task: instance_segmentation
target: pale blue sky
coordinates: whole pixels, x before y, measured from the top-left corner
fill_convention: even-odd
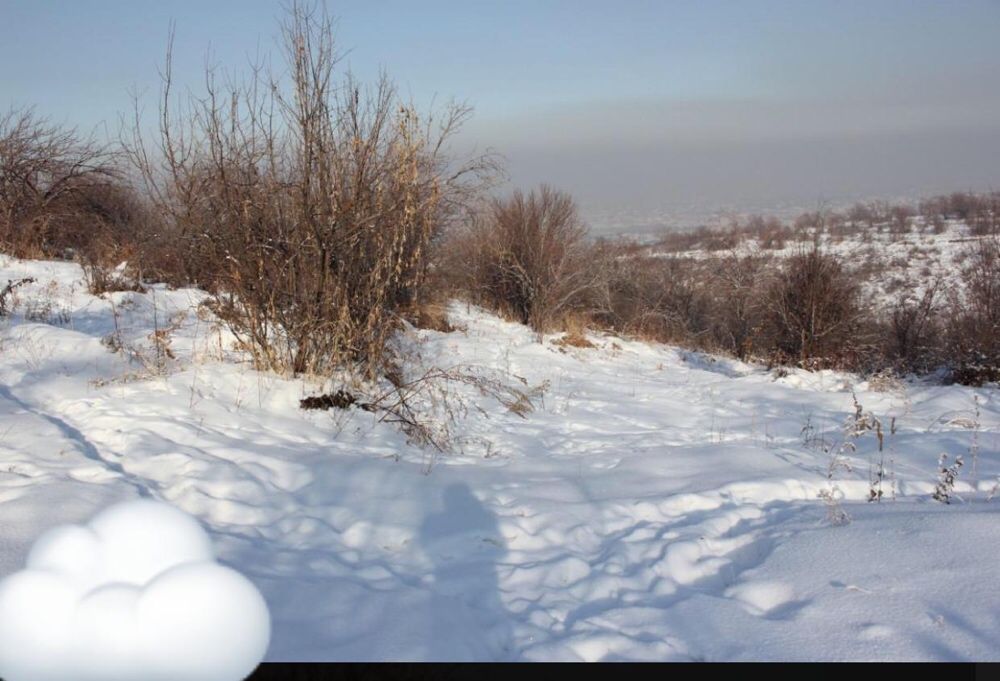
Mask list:
[[[465,137],[507,154],[514,181],[525,183],[545,180],[579,193],[584,203],[662,205],[690,200],[727,202],[799,199],[806,201],[864,193],[872,195],[1000,186],[1000,0],[826,0],[689,1],[647,0],[370,1],[344,0],[327,4],[339,20],[338,37],[351,69],[368,79],[382,66],[417,103],[452,97],[470,102],[477,111]],[[155,93],[169,20],[176,21],[176,80],[196,88],[209,46],[218,63],[241,66],[256,49],[273,50],[280,4],[255,0],[0,0],[0,107],[30,103],[56,119],[89,128],[103,121],[116,125],[118,112],[128,108],[131,85]]]

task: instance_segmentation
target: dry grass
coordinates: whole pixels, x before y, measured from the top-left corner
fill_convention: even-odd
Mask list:
[[[412,305],[402,312],[402,316],[417,328],[431,330],[449,334],[457,329],[449,321],[446,302],[423,302]]]

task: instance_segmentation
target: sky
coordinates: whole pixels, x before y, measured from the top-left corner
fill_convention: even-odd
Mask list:
[[[573,193],[595,223],[630,214],[634,222],[656,221],[715,208],[742,210],[795,205],[807,208],[861,198],[913,198],[942,191],[1000,189],[1000,0],[698,0],[549,0],[463,1],[329,0],[345,65],[369,82],[384,68],[408,98],[425,108],[456,98],[476,109],[461,138],[471,147],[496,150],[505,158],[511,186],[531,186],[543,181]],[[256,0],[0,0],[0,108],[30,104],[56,121],[115,134],[120,112],[131,109],[130,91],[139,91],[153,107],[170,21],[176,22],[175,71],[177,82],[198,91],[206,61],[240,69],[256,53],[275,52],[281,3]]]

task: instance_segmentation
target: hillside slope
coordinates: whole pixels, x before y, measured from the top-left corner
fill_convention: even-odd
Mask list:
[[[114,500],[145,495],[167,501],[198,517],[211,532],[221,560],[253,579],[269,602],[275,626],[269,660],[723,660],[1000,659],[999,499],[990,499],[1000,479],[1000,402],[995,391],[917,383],[872,385],[844,373],[791,371],[782,376],[752,365],[617,338],[592,336],[589,349],[565,345],[456,302],[450,309],[451,333],[409,330],[397,340],[414,379],[435,366],[450,373],[414,397],[415,407],[449,451],[410,444],[401,429],[363,410],[302,411],[298,400],[341,386],[257,373],[230,347],[231,339],[199,305],[203,292],[162,288],[91,297],[75,264],[6,260],[0,263],[0,282],[30,276],[0,334],[0,576],[17,570],[36,535],[53,524],[82,521]],[[880,419],[885,433],[883,501],[867,504],[878,441],[872,432],[845,438],[845,422],[855,410],[852,389],[862,407]],[[966,458],[950,506],[932,501],[941,452]],[[829,511],[846,511],[851,523],[831,525]],[[828,479],[832,452],[840,451],[845,462]],[[818,498],[824,490],[844,499],[838,505]]]

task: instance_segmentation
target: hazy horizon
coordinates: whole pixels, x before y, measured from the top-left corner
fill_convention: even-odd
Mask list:
[[[475,107],[475,115],[462,134],[461,145],[498,151],[506,160],[511,188],[546,182],[575,194],[584,213],[599,231],[620,223],[693,222],[712,212],[809,208],[867,198],[911,198],[955,190],[990,190],[1000,185],[1000,51],[993,45],[1000,32],[1000,1],[972,0],[945,4],[911,0],[829,3],[770,0],[754,3],[607,2],[407,3],[400,0],[369,2],[330,2],[347,66],[368,82],[384,67],[406,96],[422,107],[454,97]],[[98,3],[0,1],[0,108],[35,104],[39,112],[82,129],[117,125],[117,114],[130,108],[130,87],[155,97],[169,21],[176,21],[175,68],[178,84],[197,90],[209,48],[212,62],[240,69],[256,51],[273,52],[280,6],[275,2],[109,1]]]

